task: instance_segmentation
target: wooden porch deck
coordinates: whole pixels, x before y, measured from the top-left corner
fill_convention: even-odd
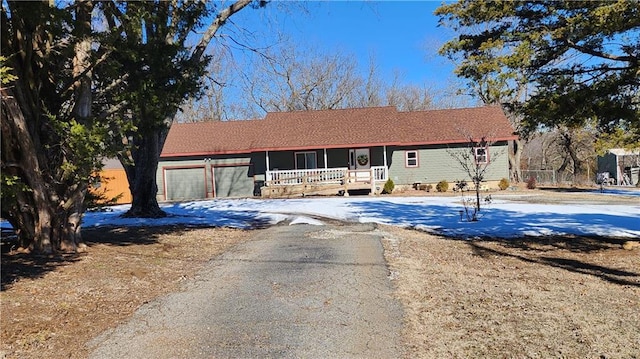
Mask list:
[[[358,190],[369,190],[371,194],[379,194],[382,190],[382,188],[387,179],[387,168],[380,166],[365,170],[350,170],[346,168],[302,170],[270,171],[267,174],[269,179],[261,189],[261,196],[264,198],[286,198],[313,195],[348,195],[349,191]]]

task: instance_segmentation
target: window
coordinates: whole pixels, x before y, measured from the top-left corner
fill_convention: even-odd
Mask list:
[[[296,169],[313,169],[317,168],[316,152],[295,152],[295,165]]]
[[[418,152],[416,151],[406,151],[405,154],[405,166],[408,167],[418,167]]]
[[[474,147],[475,159],[476,163],[488,163],[488,149],[485,147],[476,147],[475,149]]]

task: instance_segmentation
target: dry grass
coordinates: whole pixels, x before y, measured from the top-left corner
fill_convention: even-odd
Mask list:
[[[2,290],[0,297],[2,319],[0,358],[84,358],[88,355],[85,343],[106,329],[113,327],[126,319],[141,305],[159,296],[179,289],[181,281],[194,275],[208,260],[249,237],[246,231],[227,229],[145,228],[84,230],[83,235],[89,246],[88,252],[77,256],[35,257],[16,253],[2,254]]]
[[[514,241],[462,241],[447,239],[417,231],[385,226],[385,253],[397,287],[397,294],[405,308],[404,338],[409,358],[468,358],[479,357],[502,358],[638,358],[640,353],[640,250],[629,251],[621,248],[621,241],[598,238],[551,238]]]
[[[412,230],[380,226],[385,235],[385,254],[397,288],[396,292],[405,309],[404,339],[408,358],[640,358],[640,248],[622,250],[623,241],[604,238],[566,238],[562,237],[513,241],[457,241]],[[0,294],[1,333],[0,358],[85,358],[88,353],[84,344],[103,331],[124,321],[141,305],[161,295],[178,290],[183,280],[191,277],[210,259],[252,236],[246,231],[226,229],[150,228],[107,229],[102,228],[83,231],[90,250],[78,256],[38,257],[15,253],[2,253],[2,290]],[[523,200],[543,203],[603,201],[602,196],[572,191],[554,191],[550,197],[546,191],[530,191],[537,196]],[[610,203],[637,203],[637,198],[609,197]]]

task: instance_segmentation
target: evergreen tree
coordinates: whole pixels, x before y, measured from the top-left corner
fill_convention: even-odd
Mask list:
[[[461,0],[455,3],[443,5],[436,12],[442,24],[451,27],[461,35],[443,45],[441,52],[458,62],[457,74],[469,80],[471,87],[489,101],[507,99],[506,106],[522,118],[522,130],[525,135],[543,126],[552,127],[560,125],[570,128],[583,127],[586,122],[595,120],[600,131],[608,133],[622,127],[627,134],[625,142],[637,145],[640,140],[640,99],[638,95],[640,86],[640,3],[636,1],[489,1]]]
[[[126,215],[133,217],[160,217],[165,215],[158,205],[156,175],[159,157],[171,124],[180,106],[189,98],[199,96],[204,85],[202,81],[211,58],[206,53],[206,48],[230,17],[247,6],[260,7],[265,5],[265,1],[237,0],[227,7],[219,8],[219,2],[163,1],[149,1],[139,2],[117,1],[102,2],[101,6],[110,29],[107,35],[112,46],[108,64],[98,76],[102,88],[110,88],[104,102],[111,109],[106,111],[130,124],[121,133],[127,148],[118,155],[126,171],[133,199],[132,207]],[[196,43],[192,47],[187,43]]]

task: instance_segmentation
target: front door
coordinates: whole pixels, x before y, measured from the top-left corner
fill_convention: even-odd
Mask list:
[[[370,159],[370,152],[369,148],[362,148],[358,149],[349,149],[349,170],[357,170],[353,173],[356,174],[349,177],[355,177],[356,180],[360,181],[369,179],[370,175],[368,170],[369,170],[371,166]]]

